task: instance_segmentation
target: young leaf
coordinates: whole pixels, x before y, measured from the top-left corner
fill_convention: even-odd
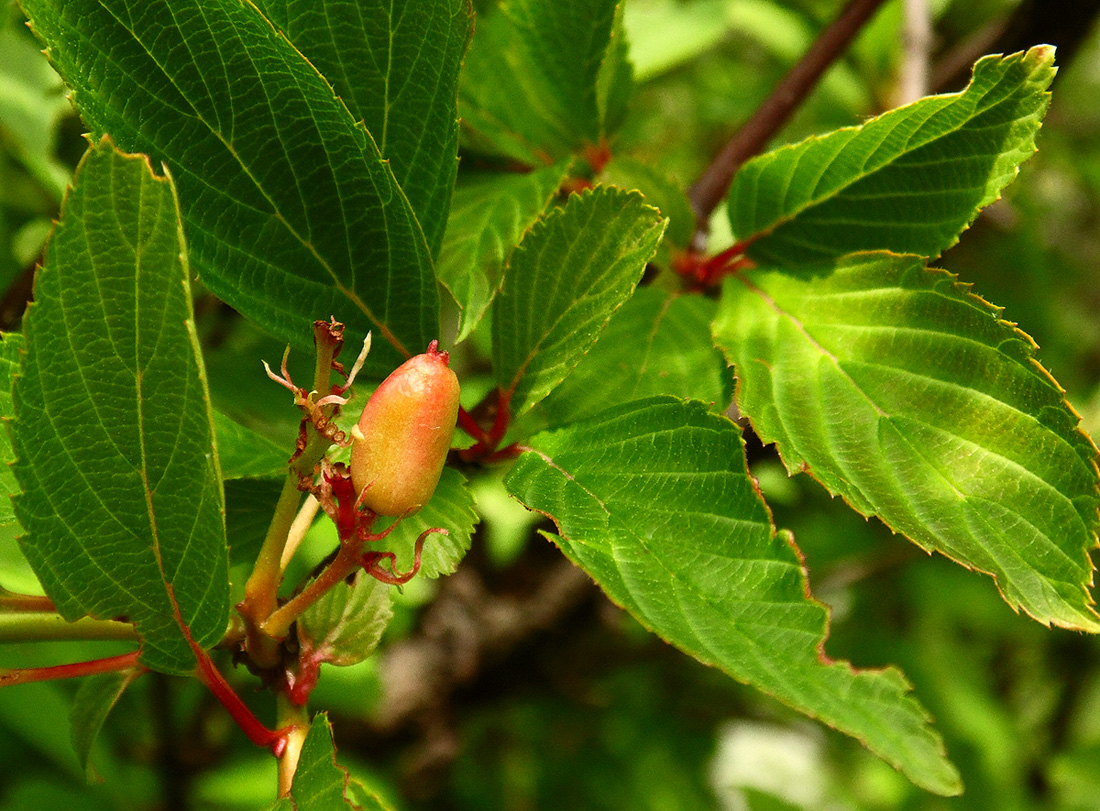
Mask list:
[[[696,399],[713,404],[723,412],[732,400],[731,375],[720,351],[715,348],[710,327],[715,311],[715,302],[699,296],[673,296],[654,287],[641,287],[614,315],[596,343],[575,369],[539,406],[538,413],[546,418],[549,428],[586,418],[613,405],[662,394]]]
[[[1006,57],[985,57],[975,65],[971,84],[961,93],[926,98],[868,121],[765,154],[745,164],[736,175],[729,196],[729,218],[737,239],[753,240],[747,254],[758,263],[796,266],[825,261],[855,251],[882,249],[934,257],[953,245],[981,208],[994,201],[1017,174],[1019,165],[1035,151],[1034,140],[1049,102],[1047,88],[1055,74],[1053,47],[1042,46]]]
[[[346,770],[335,762],[335,746],[329,721],[325,713],[318,713],[313,719],[300,755],[292,786],[291,797],[282,799],[269,807],[268,811],[348,811],[354,809],[385,811],[385,806],[373,796],[368,797],[365,788],[351,785]],[[354,805],[347,795],[349,791],[357,798]]]
[[[600,93],[601,69],[605,59],[623,60],[610,46],[617,0],[515,0],[478,19],[476,32],[465,64],[460,87],[460,110],[463,124],[470,132],[475,147],[534,165],[552,162],[599,143],[605,131],[603,101],[621,105],[623,79],[622,68],[609,68]]]
[[[87,151],[36,279],[36,300],[25,317],[26,355],[14,391],[13,443],[17,460],[13,469],[24,493],[15,500],[16,515],[26,531],[19,543],[49,596],[66,619],[129,617],[143,639],[141,662],[149,668],[179,675],[193,670],[192,643],[207,647],[222,637],[228,617],[227,552],[222,513],[224,507],[203,366],[191,318],[190,281],[173,188],[168,179],[155,177],[144,156],[126,156],[105,140]]]
[[[392,588],[360,571],[351,585],[342,581],[327,592],[297,619],[297,634],[306,656],[339,666],[350,666],[365,660],[376,648],[393,615],[391,603]]]
[[[167,162],[176,183],[194,268],[213,292],[286,342],[308,347],[314,320],[337,316],[355,335],[375,330],[375,349],[369,361],[374,369],[391,368],[438,336],[438,295],[427,246],[413,211],[374,142],[308,61],[250,3],[222,0],[29,0],[23,5],[59,72],[73,89],[73,101],[95,133],[110,133],[122,148],[149,153],[156,164]]]
[[[460,310],[460,321],[457,341],[463,341],[483,317],[498,289],[505,264],[518,240],[544,210],[566,178],[571,163],[567,161],[523,174],[511,173],[485,175],[461,184],[455,190],[451,213],[437,267],[438,278],[453,296]]]
[[[518,416],[539,401],[564,379],[596,339],[614,311],[630,296],[663,233],[665,220],[638,195],[606,186],[571,197],[564,207],[553,210],[530,229],[513,253],[493,310],[493,356],[496,375],[502,389],[511,395],[512,413]]]
[[[774,531],[769,513],[746,470],[741,432],[729,419],[708,412],[703,404],[655,397],[611,409],[573,426],[535,436],[504,483],[528,507],[551,516],[559,530],[556,541],[570,559],[586,570],[611,597],[657,634],[691,655],[855,737],[926,789],[948,795],[960,791],[958,775],[943,754],[942,744],[901,673],[894,669],[857,671],[846,663],[827,660],[822,649],[827,623],[827,608],[809,598],[806,576],[790,535]]]
[[[410,7],[377,0],[321,0],[257,0],[257,5],[332,85],[355,119],[363,121],[416,213],[433,256],[438,250],[447,220],[447,212],[457,169],[458,126],[457,94],[460,63],[470,36],[473,18],[469,0],[420,0]]]
[[[22,334],[13,333],[0,336],[0,419],[6,422],[14,415],[11,393],[14,375],[17,372],[24,343]],[[10,466],[14,459],[9,433],[6,427],[0,431],[0,527],[17,524],[10,496],[20,491]]]
[[[749,272],[726,282],[714,331],[738,371],[737,402],[764,442],[775,442],[789,471],[806,470],[863,514],[876,516],[923,547],[993,575],[1006,601],[1045,623],[1100,632],[1088,589],[1093,574],[1087,551],[1095,546],[1098,525],[1097,452],[1057,383],[1033,358],[1035,343],[945,271],[925,268],[920,258],[867,253],[842,260],[824,276],[808,282],[780,272]]]
[[[370,543],[368,551],[393,551],[397,556],[395,566],[398,571],[407,571],[413,566],[415,541],[420,534],[429,528],[438,527],[447,529],[448,535],[434,533],[424,542],[420,575],[431,578],[452,574],[470,547],[472,534],[479,518],[474,509],[473,498],[466,485],[466,477],[452,468],[445,468],[431,501],[417,513],[401,520],[399,526],[384,540]]]
[[[73,748],[90,783],[96,778],[96,772],[91,760],[93,746],[107,717],[124,692],[142,672],[138,669],[100,674],[83,678],[73,701],[70,717]]]

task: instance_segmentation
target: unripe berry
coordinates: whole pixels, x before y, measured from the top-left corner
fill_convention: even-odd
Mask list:
[[[453,436],[459,405],[459,382],[448,364],[449,354],[440,350],[434,340],[425,353],[409,359],[386,378],[369,399],[352,434],[354,439],[350,467],[353,484],[360,496],[360,503],[379,515],[402,516],[416,512],[428,502],[436,489]]]

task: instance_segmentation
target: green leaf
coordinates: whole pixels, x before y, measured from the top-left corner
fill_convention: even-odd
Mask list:
[[[788,533],[775,534],[769,512],[747,472],[740,430],[727,418],[709,413],[703,404],[656,397],[613,408],[574,426],[537,435],[506,479],[506,487],[527,506],[553,518],[560,534],[555,539],[569,558],[587,571],[611,597],[657,634],[704,663],[710,664],[853,736],[928,790],[948,794],[960,791],[959,778],[904,677],[895,669],[856,671],[847,663],[829,661],[822,652],[828,609],[808,597],[808,585],[798,552]]]
[[[596,339],[614,311],[630,296],[664,231],[664,219],[637,194],[601,186],[582,195],[572,195],[564,207],[553,210],[532,227],[514,251],[494,307],[493,352],[494,367],[500,387],[511,396],[512,415],[519,416],[540,400],[564,379]]]
[[[327,592],[297,619],[297,633],[303,651],[302,657],[339,666],[351,666],[364,660],[374,651],[393,615],[390,587],[361,571],[356,574],[352,584],[342,581]]]
[[[243,478],[224,481],[224,487],[226,504],[225,523],[231,565],[255,561],[269,527],[283,487],[283,480],[267,478],[254,479]]]
[[[59,72],[72,87],[75,105],[95,132],[109,132],[123,149],[151,154],[154,164],[168,163],[177,187],[194,268],[213,292],[282,340],[311,349],[312,321],[336,316],[355,335],[375,330],[375,349],[369,362],[374,370],[391,368],[438,336],[438,295],[427,246],[413,211],[369,134],[351,115],[316,69],[248,3],[226,0],[28,0],[23,5]]]
[[[1035,343],[945,271],[924,268],[921,258],[866,253],[843,260],[825,276],[808,282],[779,272],[749,272],[726,282],[715,332],[738,371],[738,404],[764,442],[775,442],[789,471],[806,470],[863,514],[876,516],[920,545],[994,576],[1005,600],[1043,622],[1100,632],[1087,587],[1093,574],[1087,551],[1096,545],[1098,494],[1097,452],[1057,383],[1033,358]]]
[[[22,349],[24,345],[23,336],[17,333],[0,335],[0,419],[7,423],[14,414],[11,392],[14,378],[19,366]],[[17,523],[10,496],[19,492],[19,486],[10,467],[15,458],[7,426],[0,431],[0,527],[13,525]]]
[[[228,617],[227,553],[222,514],[224,506],[202,361],[191,318],[190,279],[173,188],[168,179],[155,177],[145,157],[123,155],[105,140],[85,153],[35,283],[36,301],[25,316],[26,355],[14,391],[13,443],[17,459],[13,469],[24,493],[15,500],[16,514],[26,532],[20,546],[60,613],[68,619],[129,617],[143,639],[141,662],[152,669],[181,675],[194,669],[191,641],[205,648],[222,637]]]
[[[492,13],[479,18],[475,35],[465,62],[459,94],[461,118],[474,147],[534,165],[552,162],[599,143],[604,132],[604,110],[600,104],[609,98],[621,105],[623,56],[609,53],[617,0],[513,0]],[[599,90],[602,68],[606,58],[619,60],[604,79],[604,93]]]
[[[687,248],[695,232],[695,218],[689,202],[683,189],[675,180],[654,167],[626,156],[615,156],[606,168],[603,177],[608,184],[641,191],[648,203],[661,211],[669,220],[668,229],[665,235],[666,241],[679,248]]]
[[[281,801],[272,808],[289,811],[343,811],[354,807],[345,795],[349,783],[347,771],[335,762],[335,746],[329,721],[326,714],[320,713],[314,716],[300,755],[291,790],[291,797]]]
[[[1054,75],[1052,46],[1042,46],[1006,57],[985,57],[975,65],[972,83],[961,93],[926,98],[868,121],[765,154],[745,164],[737,173],[729,194],[729,218],[739,240],[753,240],[747,254],[758,263],[796,266],[825,261],[855,251],[882,249],[934,257],[953,245],[981,208],[994,201],[1017,174],[1019,165],[1035,152],[1035,137],[1050,99],[1046,90]]]
[[[624,25],[624,3],[620,2],[616,4],[611,34],[597,78],[597,88],[598,108],[602,117],[602,134],[605,139],[620,128],[628,115],[634,88],[633,67],[630,57],[630,48]]]
[[[457,342],[465,339],[483,317],[498,289],[505,264],[519,238],[546,208],[568,175],[569,161],[523,174],[513,173],[480,175],[460,184],[455,190],[450,216],[437,267],[438,278],[453,296],[460,310],[460,321]]]
[[[401,520],[399,526],[384,540],[370,543],[369,551],[393,551],[397,556],[395,568],[402,572],[410,570],[414,562],[415,540],[427,529],[437,527],[447,529],[448,535],[433,534],[426,539],[423,547],[420,574],[429,578],[452,574],[470,547],[473,530],[479,519],[464,476],[455,469],[447,467],[443,471],[439,484],[431,500],[417,513]]]
[[[127,688],[142,672],[138,668],[124,671],[99,674],[84,678],[74,698],[70,716],[72,743],[81,766],[85,771],[88,781],[96,780],[96,772],[91,760],[93,746],[108,715]]]
[[[332,85],[355,119],[362,120],[390,165],[419,220],[433,254],[437,253],[447,221],[447,212],[457,169],[458,126],[457,103],[459,67],[470,37],[473,17],[468,0],[420,0],[414,4],[397,6],[381,0],[258,0],[257,5]]]
[[[222,475],[225,480],[280,477],[286,475],[291,451],[283,449],[263,436],[233,420],[219,411],[214,411],[214,418]]]
[[[711,404],[723,412],[732,400],[731,376],[722,353],[715,348],[710,327],[716,308],[714,301],[698,296],[671,295],[653,287],[641,287],[614,315],[597,342],[569,376],[540,404],[539,413],[546,418],[548,427],[555,427],[590,416],[610,406],[661,394],[697,399]]]

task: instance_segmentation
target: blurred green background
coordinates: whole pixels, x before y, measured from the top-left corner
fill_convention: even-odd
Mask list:
[[[463,568],[451,579],[406,587],[380,655],[358,667],[324,670],[314,706],[330,711],[342,763],[399,809],[633,809],[905,809],[1100,810],[1100,641],[1017,617],[1000,599],[992,581],[931,556],[830,499],[807,477],[788,478],[772,453],[749,440],[752,465],[780,526],[792,528],[807,561],[815,594],[834,609],[828,654],[866,668],[898,664],[928,708],[967,784],[966,795],[948,800],[923,793],[852,741],[675,652],[614,607],[533,531],[532,519],[487,478],[476,490],[485,519]],[[927,65],[931,92],[959,90],[976,56],[1050,42],[1059,46],[1054,99],[1034,157],[1001,202],[989,208],[941,261],[1038,342],[1041,360],[1062,384],[1094,437],[1100,427],[1100,1],[931,0],[904,4],[927,13],[932,35]],[[152,675],[138,679],[109,718],[97,746],[90,783],[69,742],[68,710],[78,683],[44,683],[0,690],[0,809],[257,809],[273,799],[274,762],[249,744],[197,682]],[[842,5],[832,0],[626,0],[625,22],[635,67],[636,99],[613,151],[635,157],[689,185]],[[37,261],[72,168],[84,150],[81,125],[15,6],[4,3],[0,28],[0,330],[18,330]],[[905,99],[898,79],[908,68],[903,1],[890,0],[777,139],[777,144],[860,121]],[[240,371],[280,357],[282,348],[197,290],[198,316],[215,398],[220,408],[286,445],[296,429],[296,412],[260,383],[242,386]],[[116,653],[104,644],[0,645],[0,667],[55,663]],[[10,531],[0,539],[0,586],[29,591],[33,585]],[[310,539],[319,557],[331,542],[320,526]],[[263,505],[270,493],[239,494],[238,503]],[[254,701],[261,717],[270,712],[266,695]],[[244,509],[229,520],[256,520]]]

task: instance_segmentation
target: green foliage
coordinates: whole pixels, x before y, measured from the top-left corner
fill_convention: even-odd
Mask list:
[[[570,165],[562,163],[521,174],[498,174],[476,175],[456,188],[445,238],[436,270],[440,281],[454,296],[461,313],[457,341],[466,338],[483,317],[499,288],[504,270],[513,248],[523,234],[546,208],[566,178]]]
[[[375,797],[360,787],[350,785],[346,771],[335,763],[335,755],[331,727],[326,716],[320,715],[314,719],[303,746],[290,797],[279,801],[270,807],[270,811],[340,811],[344,809],[360,809],[364,811],[386,811],[386,807]],[[349,791],[354,795],[355,803],[347,796]]]
[[[312,322],[338,312],[356,334],[376,329],[380,338],[371,360],[392,367],[400,352],[419,351],[438,334],[438,298],[427,244],[414,212],[370,135],[359,125],[322,76],[251,6],[232,0],[180,2],[31,2],[24,5],[37,34],[51,44],[54,64],[73,89],[73,101],[95,133],[110,133],[122,149],[147,153],[168,165],[178,188],[192,266],[212,291],[285,341],[308,348]]]
[[[919,544],[994,576],[1006,600],[1043,622],[1090,631],[1100,630],[1088,591],[1093,574],[1087,551],[1094,546],[1098,524],[1096,448],[1082,430],[1061,389],[1033,358],[1035,343],[945,272],[925,269],[920,258],[868,253],[848,258],[809,282],[780,273],[750,272],[726,283],[716,332],[739,371],[738,403],[764,441],[776,443],[789,471],[807,471],[865,515],[875,515]]]
[[[629,74],[624,71],[621,51],[612,46],[616,2],[612,0],[566,0],[550,4],[537,0],[515,0],[483,18],[466,62],[461,84],[460,109],[474,147],[536,166],[568,156],[588,146],[595,146],[607,132],[607,119],[617,117],[609,110],[623,92],[622,85],[629,82]]]
[[[717,212],[690,187],[739,122],[771,127],[751,111],[821,32],[834,9],[812,0],[424,0],[20,0],[49,63],[12,13],[0,29],[0,312],[0,413],[11,429],[0,443],[0,532],[0,686],[0,753],[15,786],[0,807],[317,809],[442,807],[951,809],[964,783],[973,808],[1088,808],[1100,722],[1095,638],[1052,630],[1100,631],[1090,591],[1100,515],[1098,483],[1095,303],[1096,121],[1053,109],[1080,130],[1038,138],[1055,74],[1052,46],[978,60],[968,87],[886,111],[902,61],[901,4],[886,5],[798,111],[776,148],[743,164]],[[373,383],[438,339],[463,385],[458,438],[431,502],[397,522],[362,511],[344,468],[356,415]],[[52,62],[93,139],[58,212],[71,145]],[[977,216],[1003,194],[1038,144],[1052,153],[990,217]],[[967,28],[961,3],[933,4],[940,35]],[[59,219],[34,281],[34,304],[20,316],[33,263],[51,217]],[[356,381],[345,386],[358,344],[369,330],[374,345]],[[294,345],[279,389],[260,367]],[[64,617],[72,641],[25,645],[47,623],[55,640]],[[1090,103],[1100,88],[1082,73],[1068,85]],[[742,747],[778,755],[752,773]],[[17,682],[84,674],[81,687]],[[345,713],[333,729],[306,701]],[[80,788],[93,756],[104,786]],[[1009,316],[1048,346],[1041,366],[1034,343]],[[37,721],[13,694],[45,707]],[[592,579],[612,602],[584,596]]]
[[[447,211],[457,170],[458,127],[456,103],[459,65],[471,33],[473,19],[468,0],[424,3],[413,14],[390,3],[334,0],[319,3],[314,0],[259,0],[257,6],[326,79],[356,121],[362,121],[410,202],[434,256],[438,250],[447,222]]]
[[[123,155],[108,141],[101,141],[83,160],[35,285],[38,299],[25,320],[26,358],[14,391],[14,471],[23,492],[16,500],[16,515],[26,532],[20,544],[48,594],[66,619],[130,617],[143,637],[142,663],[168,673],[189,673],[196,664],[192,646],[209,646],[221,639],[228,616],[228,583],[222,495],[201,358],[192,323],[185,245],[181,242],[175,194],[168,179],[154,177],[145,157]]]
[[[941,740],[928,728],[926,714],[908,693],[909,685],[897,670],[855,672],[844,663],[830,662],[821,657],[826,609],[808,598],[804,572],[789,536],[775,532],[765,505],[744,467],[741,434],[728,420],[708,413],[696,404],[661,399],[637,401],[557,432],[538,435],[508,477],[506,485],[527,506],[554,517],[560,533],[554,538],[568,556],[592,575],[613,600],[634,614],[643,624],[703,662],[713,665],[855,736],[922,785],[940,793],[955,793],[960,789],[958,774],[943,758]]]
[[[1015,177],[1018,165],[1034,152],[1034,138],[1050,99],[1045,90],[1053,78],[1053,48],[1042,46],[1006,58],[988,57],[976,63],[972,83],[960,94],[927,98],[885,114],[856,128],[847,128],[760,156],[740,169],[729,194],[729,212],[732,229],[740,240],[753,240],[748,254],[760,263],[796,266],[822,261],[854,251],[883,249],[935,257],[952,245],[981,208],[997,199],[1002,189]]]
[[[569,374],[596,339],[612,313],[631,295],[665,228],[658,212],[645,204],[643,197],[607,187],[570,198],[566,205],[550,213],[526,234],[512,255],[494,310],[493,359],[498,384],[510,397],[513,414],[520,415],[542,399]]]

